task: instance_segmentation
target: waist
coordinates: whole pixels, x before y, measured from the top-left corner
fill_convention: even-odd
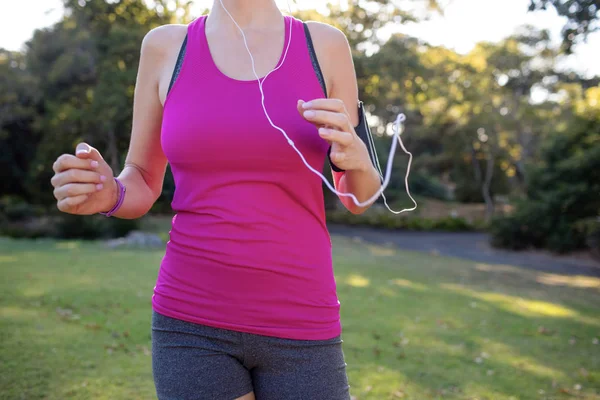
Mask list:
[[[203,260],[225,265],[238,265],[252,267],[281,269],[284,265],[296,269],[305,269],[331,267],[331,241],[327,227],[323,221],[308,215],[302,218],[294,217],[290,215],[262,215],[258,212],[237,212],[233,215],[229,215],[230,209],[213,208],[202,212],[178,212],[173,219],[166,251],[168,255],[181,255],[193,257],[199,261]]]
[[[199,214],[181,213],[174,218],[171,236],[160,269],[153,302],[157,309],[190,321],[225,328],[261,334],[302,338],[326,336],[333,334],[339,327],[339,305],[332,265],[331,243],[327,232],[314,228],[311,233],[293,226],[267,224],[256,226],[250,226],[231,221],[216,222]]]

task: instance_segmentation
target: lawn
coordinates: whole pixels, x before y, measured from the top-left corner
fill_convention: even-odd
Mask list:
[[[357,399],[507,399],[600,399],[600,278],[572,277],[529,271],[510,266],[487,265],[369,245],[343,238],[334,237],[335,268],[342,311],[344,347],[353,397]],[[98,243],[0,240],[0,399],[154,399],[150,351],[150,299],[162,252],[153,250],[109,250]]]

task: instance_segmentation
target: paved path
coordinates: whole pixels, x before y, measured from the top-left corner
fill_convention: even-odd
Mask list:
[[[600,263],[590,260],[571,257],[556,256],[541,252],[528,251],[520,252],[514,252],[492,248],[489,244],[487,235],[483,233],[416,232],[410,231],[388,231],[364,227],[345,226],[332,224],[328,226],[331,233],[349,237],[359,237],[368,242],[383,245],[393,245],[399,248],[454,257],[492,264],[503,264],[523,267],[541,271],[573,275],[600,276]]]

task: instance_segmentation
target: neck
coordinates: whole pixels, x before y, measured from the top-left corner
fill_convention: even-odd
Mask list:
[[[214,23],[219,25],[237,29],[231,18],[232,17],[242,29],[263,28],[263,27],[276,25],[280,22],[282,15],[274,0],[214,0],[212,8],[208,17]],[[223,7],[225,7],[231,16],[229,16]]]

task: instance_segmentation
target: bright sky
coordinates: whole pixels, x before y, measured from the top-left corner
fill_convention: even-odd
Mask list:
[[[450,0],[443,17],[434,17],[429,21],[416,24],[399,26],[398,30],[421,38],[435,45],[443,45],[459,52],[467,52],[479,41],[498,41],[514,32],[517,27],[526,23],[542,28],[550,29],[554,38],[558,41],[563,21],[554,11],[527,13],[528,0]],[[60,18],[62,14],[61,0],[0,0],[0,46],[12,50],[17,50],[32,36],[34,29],[49,26]],[[589,37],[588,43],[577,46],[576,53],[565,64],[587,75],[600,74],[600,31]],[[324,0],[295,0],[304,7],[313,7],[324,4]],[[194,5],[197,13],[204,7],[211,4],[213,0],[196,0]],[[276,0],[282,8],[287,9],[287,2],[283,0]]]

